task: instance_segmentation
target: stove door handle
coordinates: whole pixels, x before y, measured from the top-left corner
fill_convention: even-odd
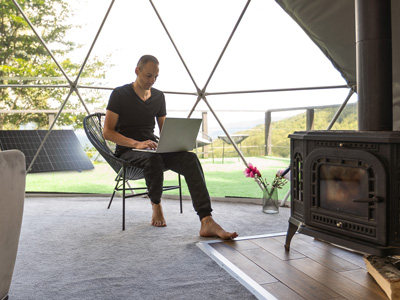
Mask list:
[[[381,197],[377,196],[375,197],[369,198],[353,199],[352,202],[357,203],[377,203],[382,202],[382,201]]]

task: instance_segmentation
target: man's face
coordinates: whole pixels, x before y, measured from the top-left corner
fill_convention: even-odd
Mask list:
[[[137,78],[136,80],[140,87],[146,90],[150,90],[151,86],[152,87],[156,80],[158,76],[159,70],[158,65],[152,62],[149,62],[143,66],[142,69],[136,68],[135,73],[137,74]]]

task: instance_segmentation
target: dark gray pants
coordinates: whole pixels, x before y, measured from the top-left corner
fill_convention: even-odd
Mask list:
[[[128,150],[121,155],[121,158],[130,162],[134,166],[144,169],[144,174],[149,196],[152,202],[156,204],[160,203],[162,194],[162,190],[164,178],[163,174],[164,170],[168,169],[183,175],[186,181],[192,200],[194,208],[201,220],[203,217],[210,216],[212,211],[210,199],[206,184],[202,167],[195,153],[189,152],[155,153],[144,152]]]

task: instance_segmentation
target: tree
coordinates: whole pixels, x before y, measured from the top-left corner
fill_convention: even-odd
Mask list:
[[[19,11],[11,0],[2,0],[0,6],[0,84],[36,84],[67,84],[64,80],[60,79],[63,75]],[[17,2],[28,16],[33,25],[41,35],[46,44],[52,46],[52,53],[60,60],[60,64],[70,78],[74,79],[79,71],[80,65],[64,57],[78,46],[72,42],[65,40],[66,33],[73,27],[67,22],[72,13],[67,1],[59,0],[46,1],[40,0],[21,0]],[[69,91],[69,88],[0,88],[0,110],[58,109]],[[48,122],[46,114],[0,114],[0,129],[16,129],[22,124],[34,122],[39,129],[47,126]],[[99,78],[104,77],[103,67],[104,63],[95,59],[93,63],[85,68],[82,77]],[[80,126],[83,116],[70,115],[64,114],[58,121],[58,125],[69,125]],[[98,94],[91,92],[89,96],[85,98],[85,103],[90,103],[96,100]],[[72,109],[81,108],[79,103],[68,102],[66,108]]]

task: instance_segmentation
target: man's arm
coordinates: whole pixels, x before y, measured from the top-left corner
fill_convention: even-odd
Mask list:
[[[160,133],[161,132],[164,122],[166,118],[166,116],[162,116],[164,117],[157,117],[157,122],[159,129]]]
[[[115,130],[119,115],[109,110],[106,110],[106,115],[104,124],[103,135],[106,140],[109,140],[121,146],[130,147],[128,148],[144,149],[148,148],[150,149],[154,149],[157,147],[157,143],[153,141],[149,140],[141,142],[132,139],[124,136],[116,131]]]

